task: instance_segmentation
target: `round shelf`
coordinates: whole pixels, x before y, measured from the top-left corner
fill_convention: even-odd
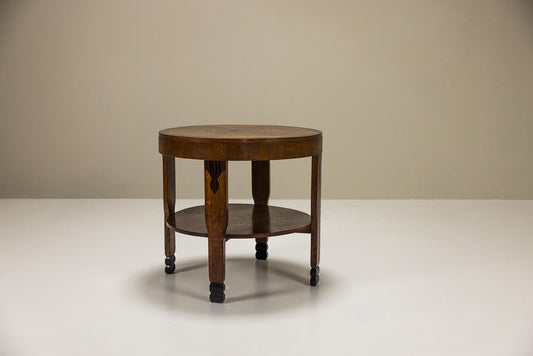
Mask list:
[[[282,235],[292,233],[310,233],[310,224],[311,220],[310,215],[303,212],[287,208],[272,206],[265,206],[249,204],[228,204],[228,225],[226,231],[226,238],[256,238]],[[188,208],[170,215],[167,224],[170,228],[180,233],[196,236],[207,237],[207,231],[205,221],[205,205]]]

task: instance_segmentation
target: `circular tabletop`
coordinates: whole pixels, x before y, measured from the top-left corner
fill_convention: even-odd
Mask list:
[[[159,132],[159,152],[165,155],[186,158],[208,160],[270,160],[295,158],[318,155],[322,150],[322,132],[318,130],[299,127],[267,125],[201,125],[197,126],[188,126],[165,129]]]

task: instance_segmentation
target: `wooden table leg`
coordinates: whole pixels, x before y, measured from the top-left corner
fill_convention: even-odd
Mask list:
[[[225,236],[228,220],[228,197],[227,174],[227,161],[204,161],[205,189],[205,213],[206,225],[208,233],[208,241],[210,292],[210,302],[222,303],[225,298]]]
[[[168,274],[172,274],[175,270],[175,232],[167,226],[167,221],[170,215],[175,212],[176,187],[175,180],[175,157],[163,155],[163,192],[164,214],[164,231],[165,261],[165,272]]]
[[[252,161],[252,193],[255,207],[267,206],[270,192],[270,161]],[[256,259],[262,260],[266,260],[268,256],[267,249],[268,251],[268,237],[263,238],[256,238]]]
[[[321,198],[321,154],[312,157],[312,170],[311,193],[311,255],[310,286],[316,286],[319,281],[320,243],[320,220]]]

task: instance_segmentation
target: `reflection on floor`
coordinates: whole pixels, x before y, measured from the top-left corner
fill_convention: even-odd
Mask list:
[[[258,261],[253,258],[241,258],[229,257],[226,262],[226,272],[227,296],[225,304],[230,306],[223,308],[206,309],[205,303],[208,299],[209,294],[206,290],[208,270],[206,259],[186,260],[182,262],[183,267],[178,267],[174,275],[168,276],[161,273],[161,268],[156,268],[138,276],[136,287],[136,292],[145,301],[170,312],[209,314],[225,313],[230,309],[233,315],[270,313],[309,307],[322,291],[317,288],[310,288],[306,277],[310,271],[303,265],[275,259],[264,261]],[[232,303],[240,303],[233,307]]]

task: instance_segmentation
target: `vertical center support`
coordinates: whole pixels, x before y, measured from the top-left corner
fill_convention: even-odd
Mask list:
[[[210,302],[221,303],[225,300],[225,287],[224,283],[225,277],[225,235],[228,222],[228,192],[227,161],[204,161],[205,193],[205,217],[208,236],[209,271],[210,289]]]
[[[255,206],[256,205],[267,205],[270,193],[270,161],[252,161],[252,193]]]
[[[263,211],[268,208],[268,201],[270,193],[270,161],[252,161],[252,194],[254,202],[254,211]],[[261,260],[266,260],[268,256],[268,237],[263,238],[256,238],[256,259]],[[254,226],[254,230],[264,228],[264,226]],[[268,222],[263,222],[263,224],[268,224]]]

